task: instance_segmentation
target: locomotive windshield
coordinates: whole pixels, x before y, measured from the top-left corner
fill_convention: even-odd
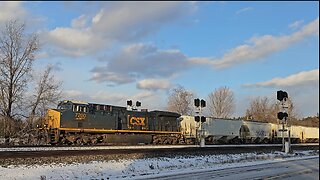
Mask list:
[[[71,110],[72,108],[72,103],[71,102],[67,102],[63,101],[59,103],[57,109],[64,110]]]
[[[59,103],[57,108],[60,110],[71,110],[75,112],[88,112],[88,104],[83,102],[74,101],[70,101],[64,100],[66,101],[62,101]]]

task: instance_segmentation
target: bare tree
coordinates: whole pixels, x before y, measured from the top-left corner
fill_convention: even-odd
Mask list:
[[[193,106],[192,102],[193,102],[194,95],[192,92],[188,91],[184,88],[182,86],[178,86],[174,88],[172,88],[168,98],[168,106],[167,108],[169,111],[176,112],[182,115],[191,115],[193,111]]]
[[[208,95],[208,107],[211,114],[211,116],[218,118],[229,118],[232,114],[235,108],[234,97],[234,93],[227,87],[220,87],[213,92]]]
[[[256,98],[252,100],[249,107],[246,111],[246,117],[249,119],[253,119],[258,121],[276,123],[278,122],[277,115],[278,112],[282,111],[281,105],[279,101],[273,102],[275,103],[271,102],[270,101],[267,97],[256,97]],[[288,123],[292,124],[292,122],[294,122],[298,119],[299,115],[298,111],[295,106],[291,98],[288,98],[285,104],[285,107],[287,107],[287,112],[289,116],[288,119]]]
[[[52,74],[52,66],[47,66],[47,67],[36,83],[33,96],[32,95],[31,103],[30,108],[31,106],[31,110],[28,120],[29,118],[29,127],[33,127],[33,122],[36,115],[41,116],[44,114],[45,109],[47,109],[49,105],[54,104],[60,99],[61,95],[60,86],[61,88],[61,82],[56,80]]]
[[[29,35],[25,33],[25,25],[18,22],[19,21],[14,20],[6,23],[0,35],[0,114],[5,120],[11,121],[17,114],[12,110],[17,108],[22,101],[24,92],[27,86],[27,82],[29,77],[33,62],[35,58],[35,52],[39,49],[38,42],[38,36],[35,34],[29,34]]]
[[[22,100],[22,95],[27,85],[27,81],[29,77],[36,50],[38,50],[38,38],[36,34],[28,35],[24,34],[25,24],[20,24],[16,21],[11,21],[5,24],[5,28],[2,32],[0,39],[0,74],[1,100],[1,114],[10,118],[14,116],[12,109],[18,102]]]
[[[289,97],[287,100],[288,110],[289,119],[294,120],[298,120],[301,116],[300,111],[299,111],[294,103],[293,99]]]
[[[288,119],[287,123],[290,125],[298,124],[297,123],[297,122],[300,117],[301,116],[299,111],[294,103],[292,98],[288,97],[290,98],[287,98],[286,103],[285,103],[287,107]]]
[[[246,111],[246,115],[247,119],[252,120],[254,120],[264,122],[269,122],[276,123],[277,121],[277,114],[280,110],[279,102],[271,103],[268,97],[256,97],[250,102],[250,106],[249,107]]]

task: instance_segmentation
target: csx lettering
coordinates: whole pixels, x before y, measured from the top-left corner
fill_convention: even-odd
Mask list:
[[[144,126],[145,124],[145,118],[141,117],[131,117],[130,120],[130,124],[133,125]]]
[[[75,119],[78,120],[84,120],[86,118],[86,114],[82,113],[76,113],[75,115]]]

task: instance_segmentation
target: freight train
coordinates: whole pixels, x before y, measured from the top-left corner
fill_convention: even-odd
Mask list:
[[[284,133],[282,130],[282,124],[267,123],[263,122],[232,119],[206,118],[206,122],[202,123],[202,134],[205,138],[206,144],[229,144],[252,143],[282,143],[282,131],[284,136],[287,140],[290,133],[290,138],[292,143],[314,143],[319,142],[319,128],[315,127],[308,127],[291,125],[290,127],[285,127]],[[200,136],[199,127],[200,124],[195,121],[193,116],[181,116],[181,131],[188,142],[193,142]]]
[[[119,145],[152,144],[196,144],[200,137],[199,124],[195,121],[193,116],[182,116],[176,113],[165,111],[131,110],[126,107],[76,101],[63,100],[59,103],[57,109],[49,109],[45,117],[44,126],[41,131],[46,134],[47,142],[51,144],[58,144],[77,145],[84,144],[88,145],[95,144]],[[206,122],[202,123],[201,132],[205,139],[207,144],[224,144],[255,143],[281,143],[282,137],[281,125],[276,124],[242,120],[224,119],[206,118]],[[291,138],[293,143],[306,142],[319,142],[319,128],[298,126],[289,127]],[[287,137],[289,131],[285,131],[283,136]]]
[[[100,143],[107,144],[137,144],[141,143],[146,144],[177,144],[183,142],[183,137],[180,131],[180,124],[179,120],[180,114],[163,111],[154,111],[142,110],[138,111],[134,110],[129,110],[125,107],[76,101],[63,100],[59,103],[57,109],[49,109],[46,114],[44,126],[46,127],[42,129],[46,131],[49,143],[54,144],[96,144]]]

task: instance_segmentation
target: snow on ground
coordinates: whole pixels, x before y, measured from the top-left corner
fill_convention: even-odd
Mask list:
[[[282,152],[265,153],[257,153],[230,154],[205,156],[181,157],[169,158],[165,157],[161,158],[134,159],[126,160],[95,161],[85,164],[78,163],[68,164],[54,164],[26,166],[16,166],[0,167],[0,179],[51,179],[134,179],[155,177],[160,175],[177,174],[193,171],[205,171],[207,170],[228,168],[267,163],[292,159],[319,157],[319,150],[315,151],[296,151],[292,154],[286,154]]]

